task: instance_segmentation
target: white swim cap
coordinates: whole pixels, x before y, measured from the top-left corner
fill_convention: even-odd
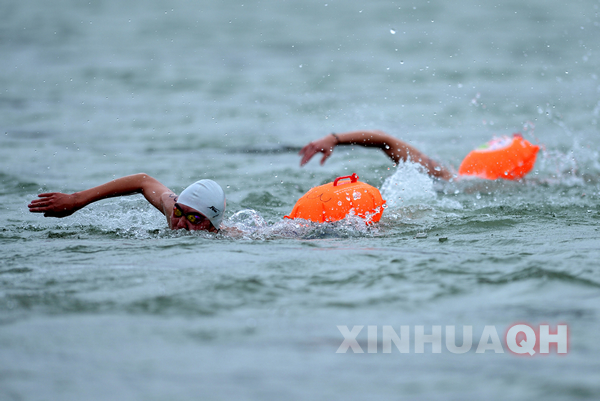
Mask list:
[[[197,210],[208,218],[214,227],[218,229],[222,220],[226,205],[226,201],[224,191],[215,181],[204,179],[196,182],[186,188],[178,197],[177,202]]]

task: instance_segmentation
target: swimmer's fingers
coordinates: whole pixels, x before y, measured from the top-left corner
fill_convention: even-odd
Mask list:
[[[300,150],[299,154],[303,156],[300,165],[302,166],[306,164],[314,155],[320,152],[324,154],[320,164],[323,165],[326,159],[332,154],[333,148],[330,144],[325,143],[322,139],[318,141],[312,142],[307,145]]]
[[[39,213],[44,212],[44,209],[48,207],[51,203],[51,195],[53,194],[40,194],[38,199],[36,199],[32,200],[28,206],[30,210],[30,212]]]
[[[74,210],[65,209],[61,210],[57,210],[50,206],[38,206],[36,207],[29,207],[29,211],[33,213],[43,213],[44,217],[53,217],[60,218],[68,216],[74,213]]]
[[[35,213],[44,213],[44,217],[65,217],[74,213],[78,209],[76,209],[72,195],[57,193],[47,193],[38,195],[38,199],[33,200],[28,206],[30,212]]]
[[[300,155],[304,155],[311,144],[312,143],[310,143],[306,145],[302,148],[301,149],[298,154]]]
[[[30,212],[35,213],[47,213],[52,210],[52,204],[49,202],[40,200],[36,200],[31,202],[28,206]]]
[[[30,202],[30,205],[39,205],[44,203],[48,203],[50,200],[55,194],[56,193],[44,193],[38,195],[38,199],[35,199]]]
[[[46,204],[34,204],[32,203],[28,205],[29,211],[33,213],[40,213],[44,212],[48,205]]]
[[[323,156],[320,162],[322,166],[332,153],[334,145],[332,145],[328,143],[324,140],[319,140],[315,145],[315,152],[312,154],[315,154],[319,152],[323,153]]]
[[[39,194],[37,199],[32,200],[29,205],[29,207],[30,207],[34,206],[39,207],[51,204],[54,198],[56,197],[57,193],[41,193],[43,194]]]
[[[332,149],[330,148],[323,151],[324,154],[320,162],[321,166],[322,165],[325,163],[326,159],[328,159],[332,152]]]
[[[299,154],[303,156],[300,163],[301,166],[305,165],[314,155],[318,152],[317,148],[313,142],[311,142],[300,150]]]

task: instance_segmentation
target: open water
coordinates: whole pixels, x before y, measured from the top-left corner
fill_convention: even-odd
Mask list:
[[[0,400],[119,400],[578,399],[600,399],[600,156],[599,0],[413,1],[272,0],[250,1],[3,1],[0,11]],[[326,134],[357,129],[380,129],[405,140],[454,169],[469,151],[492,137],[520,131],[530,141],[544,145],[534,169],[522,182],[468,180],[436,183],[410,164],[395,166],[378,150],[339,147],[323,167],[315,160],[301,169],[297,152],[303,145]],[[224,225],[242,230],[243,237],[169,231],[163,217],[139,196],[103,200],[63,220],[30,214],[26,206],[40,191],[76,192],[137,171],[148,173],[178,192],[197,179],[210,177],[223,185],[229,202]],[[389,205],[380,223],[368,228],[352,219],[335,224],[300,224],[282,219],[306,190],[352,172],[381,190]],[[504,344],[504,333],[515,323],[568,325],[568,354],[514,355]],[[437,327],[456,326],[459,345],[466,325],[473,328],[474,347],[466,353],[434,352],[430,343],[420,354],[412,342],[420,325],[428,335]],[[402,325],[410,327],[410,353],[383,353],[382,327],[391,326],[399,334]],[[344,338],[337,326],[366,326],[356,338],[365,353],[336,353]],[[486,325],[495,327],[505,352],[475,352]],[[377,327],[376,353],[368,353],[367,325]]]

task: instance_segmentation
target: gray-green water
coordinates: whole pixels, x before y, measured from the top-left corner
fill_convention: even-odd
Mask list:
[[[66,1],[0,2],[0,226],[0,398],[9,400],[360,399],[599,399],[600,245],[600,167],[598,125],[600,110],[598,1],[454,2],[331,1],[179,2]],[[383,129],[455,168],[471,149],[497,135],[521,131],[526,138],[544,145],[533,172],[522,182],[461,181],[434,182],[410,165],[395,166],[376,150],[339,148],[323,167],[316,160],[300,169],[297,150],[322,135],[354,129]],[[139,196],[101,201],[65,219],[48,219],[28,213],[26,204],[41,191],[75,192],[123,175],[144,171],[178,192],[197,178],[213,178],[224,187],[229,201],[225,224],[243,231],[244,237],[168,231],[163,217]],[[424,326],[426,334],[438,326],[472,327],[476,345],[485,326],[495,326],[500,336],[515,323],[569,325],[569,353],[525,357],[506,352],[431,353],[382,353],[381,327]],[[381,190],[389,205],[378,225],[368,228],[351,220],[334,225],[302,225],[282,219],[308,188],[354,172]],[[336,326],[378,326],[378,353],[367,353],[367,327],[357,338],[366,353],[335,353],[344,338]],[[418,232],[427,232],[427,239],[414,239]]]

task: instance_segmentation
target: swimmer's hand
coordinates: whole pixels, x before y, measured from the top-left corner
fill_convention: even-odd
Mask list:
[[[31,213],[44,213],[44,217],[53,217],[60,218],[69,216],[81,208],[77,204],[76,198],[75,194],[53,193],[43,193],[38,195],[38,199],[33,200],[28,206]]]
[[[315,141],[311,142],[302,148],[299,153],[302,157],[300,164],[302,166],[306,164],[314,155],[320,152],[324,154],[320,162],[321,166],[325,163],[326,159],[332,154],[334,148],[338,143],[338,139],[333,135],[328,135],[324,137]]]

